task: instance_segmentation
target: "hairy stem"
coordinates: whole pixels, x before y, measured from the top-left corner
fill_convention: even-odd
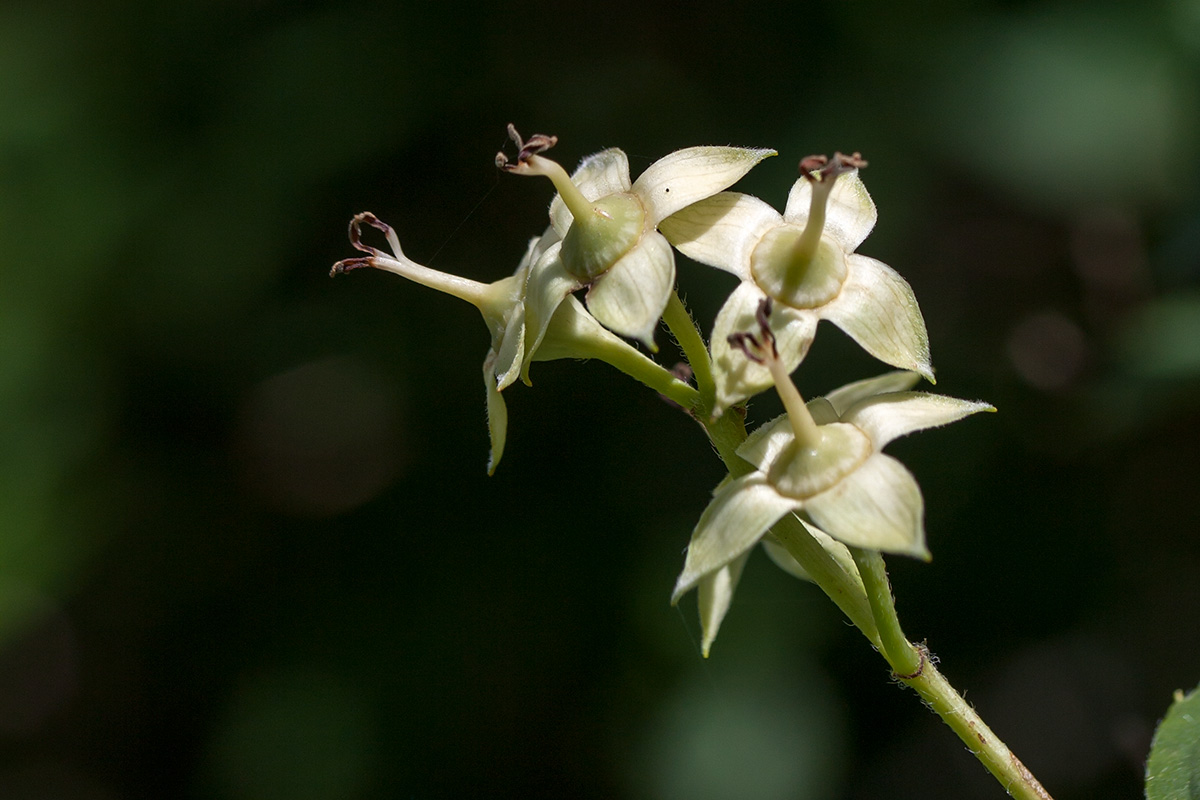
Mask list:
[[[701,406],[696,409],[699,416],[708,417],[715,401],[715,384],[711,362],[704,340],[693,319],[675,290],[672,290],[662,318],[678,343],[691,369],[701,396]]]
[[[929,706],[948,725],[1012,797],[1018,800],[1052,800],[1051,796],[1024,765],[984,722],[975,711],[936,668],[927,652],[922,648],[920,652],[922,665],[916,677],[898,679],[915,690]]]
[[[913,675],[919,672],[922,662],[922,655],[908,640],[901,629],[883,559],[879,551],[850,547],[850,551],[862,580],[870,608],[879,633],[882,654],[899,677]]]
[[[878,551],[850,548],[862,579],[879,634],[882,653],[892,668],[894,677],[902,683],[913,688],[956,734],[1012,797],[1022,800],[1051,800],[1050,795],[1007,746],[995,735],[974,710],[937,669],[929,652],[922,646],[915,646],[905,637],[899,623],[882,555]]]

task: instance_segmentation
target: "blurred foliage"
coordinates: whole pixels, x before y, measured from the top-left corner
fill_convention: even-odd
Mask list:
[[[0,7],[0,729],[0,797],[11,798],[740,797],[998,797],[999,791],[919,703],[888,685],[882,663],[819,595],[754,556],[711,660],[696,656],[694,609],[665,603],[688,535],[721,469],[689,421],[599,364],[546,363],[509,392],[510,444],[498,476],[485,479],[487,441],[478,365],[487,344],[473,310],[380,273],[328,281],[352,213],[369,209],[394,225],[412,258],[479,279],[506,275],[544,221],[547,187],[499,177],[491,165],[507,124],[559,135],[566,164],[608,145],[626,148],[636,172],[675,147],[718,142],[780,149],[741,184],[778,207],[806,153],[861,149],[881,222],[862,250],[894,266],[913,283],[928,323],[942,391],[992,401],[1002,414],[894,445],[926,492],[932,564],[891,564],[905,628],[943,657],[945,671],[1060,800],[1132,796],[1164,696],[1200,673],[1200,515],[1193,500],[1200,435],[1200,207],[1196,192],[1200,3],[950,2],[769,5],[611,3],[585,9],[378,3],[188,0],[172,4],[16,0]],[[829,327],[797,377],[810,396],[880,369]],[[681,262],[683,292],[706,327],[731,286],[727,276]],[[751,414],[766,420],[774,401],[760,399]]]

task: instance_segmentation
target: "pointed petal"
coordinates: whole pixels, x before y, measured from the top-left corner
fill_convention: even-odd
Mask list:
[[[920,392],[901,392],[867,398],[852,406],[843,417],[843,421],[854,425],[869,435],[876,449],[880,450],[893,440],[910,433],[951,423],[976,413],[986,411],[995,412],[995,408],[988,403],[963,400],[951,397]]]
[[[525,307],[523,303],[517,303],[513,308],[505,328],[498,341],[493,340],[492,347],[496,354],[494,371],[497,375],[497,388],[502,391],[514,382],[521,370],[525,348]]]
[[[632,191],[640,197],[645,205],[652,224],[656,225],[669,216],[695,202],[728,188],[766,157],[776,155],[775,150],[711,146],[688,148],[673,152],[648,167],[633,184]]]
[[[552,245],[560,241],[559,237],[552,226],[548,226],[541,236],[532,237],[529,242],[525,253],[513,275],[523,281],[527,280],[528,272]]]
[[[587,307],[599,322],[618,334],[643,341],[653,351],[657,350],[652,339],[675,283],[675,268],[672,249],[664,237],[656,232],[651,231],[644,234],[640,242],[593,283],[586,296]]]
[[[567,295],[557,308],[531,361],[546,361],[568,358],[584,359],[600,357],[606,347],[618,343],[627,347],[633,347],[603,327],[587,311],[575,296]]]
[[[825,398],[833,407],[839,418],[853,405],[869,397],[880,394],[909,390],[919,382],[921,376],[909,371],[895,371],[871,378],[853,382],[827,394]]]
[[[849,274],[838,296],[819,310],[820,316],[833,322],[854,339],[872,356],[892,366],[914,371],[934,383],[927,333],[922,315],[911,287],[900,275],[882,262],[860,255],[852,255],[848,258]]]
[[[702,631],[701,649],[703,657],[707,658],[722,622],[731,604],[736,587],[751,551],[747,551],[724,567],[702,579],[697,586],[698,594],[698,606]]]
[[[829,489],[806,500],[803,507],[816,523],[831,536],[848,545],[915,556],[928,560],[923,523],[923,500],[915,478],[902,464],[889,456],[877,453],[870,457],[858,468]]]
[[[817,397],[807,402],[806,406],[816,425],[825,425],[840,421],[837,413],[833,405],[825,397]]]
[[[877,211],[856,170],[838,177],[827,201],[824,232],[841,245],[847,253],[851,253],[865,240],[876,223]],[[813,185],[806,178],[801,178],[792,186],[783,218],[790,223],[802,224],[809,217]]]
[[[798,501],[780,496],[767,482],[763,474],[756,472],[730,483],[716,495],[703,514],[692,535],[683,570],[678,578],[672,597],[673,604],[698,584],[701,579],[727,565],[751,548],[761,537],[766,530],[785,514],[799,505]]]
[[[534,360],[550,322],[559,306],[570,293],[581,287],[577,279],[567,273],[559,257],[562,242],[557,242],[549,247],[529,272],[525,292],[525,353],[521,370],[522,380],[529,385],[529,365]]]
[[[750,280],[750,266],[753,249],[768,230],[782,224],[782,218],[776,210],[758,198],[733,192],[722,192],[686,207],[662,221],[658,229],[680,252],[698,262],[733,273],[743,280]]]
[[[631,191],[628,160],[624,152],[617,148],[611,148],[585,157],[570,178],[588,201],[594,201],[612,194],[622,193]],[[564,237],[573,219],[572,215],[557,193],[551,203],[550,212],[552,226],[560,238]]]
[[[773,383],[769,370],[747,358],[744,352],[731,346],[727,340],[730,335],[744,332],[755,333],[758,329],[756,315],[759,305],[766,296],[754,283],[743,282],[730,296],[718,314],[713,330],[711,341],[714,375],[717,390],[715,414],[719,415],[728,407],[771,387]],[[770,328],[776,339],[776,347],[788,371],[794,370],[804,358],[815,335],[817,318],[812,312],[797,310],[777,303],[770,319]]]
[[[736,450],[737,455],[761,470],[766,471],[782,451],[795,437],[788,417],[785,413],[762,425],[749,434],[747,438]]]
[[[496,351],[490,350],[485,360],[483,368],[484,379],[487,396],[487,411],[491,448],[488,465],[488,474],[492,475],[500,462],[506,442],[507,414],[506,404],[497,385],[495,367]]]

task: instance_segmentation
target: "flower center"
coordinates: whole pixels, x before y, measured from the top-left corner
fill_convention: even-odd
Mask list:
[[[811,185],[810,209],[803,228],[797,225],[782,225],[768,232],[756,246],[751,256],[751,273],[755,282],[766,294],[794,308],[811,309],[824,305],[836,297],[848,273],[845,250],[824,235],[827,207],[838,176],[867,165],[858,152],[848,156],[837,152],[832,159],[820,155],[808,156],[800,162],[801,177]]]
[[[806,499],[829,489],[861,465],[871,453],[872,446],[869,437],[855,426],[844,423],[832,423],[819,426],[819,437],[806,441],[792,440],[768,470],[768,480],[780,494],[797,499]]]
[[[588,211],[578,215],[572,208],[573,222],[564,239],[561,252],[563,265],[570,274],[581,281],[589,283],[609,269],[637,243],[642,236],[646,215],[640,200],[633,194],[622,193],[607,196],[591,204]]]
[[[791,307],[801,309],[816,308],[829,302],[837,296],[848,273],[844,255],[840,248],[823,237],[811,245],[810,225],[804,228],[794,225],[785,225],[770,230],[755,247],[751,257],[751,273],[755,282],[766,294]]]

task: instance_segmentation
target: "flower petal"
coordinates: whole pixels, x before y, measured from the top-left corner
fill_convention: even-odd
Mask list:
[[[541,236],[532,237],[529,242],[525,253],[519,263],[513,275],[523,280],[527,280],[528,272],[552,245],[560,241],[560,238],[552,226],[548,226]]]
[[[951,397],[920,392],[900,392],[867,398],[852,406],[843,416],[843,421],[853,424],[870,436],[877,450],[881,449],[896,438],[921,430],[948,424],[982,411],[996,411],[994,407],[985,402],[963,400]]]
[[[507,413],[506,404],[497,385],[495,366],[496,352],[490,349],[483,366],[484,381],[486,390],[488,423],[491,445],[488,466],[488,474],[492,475],[497,467],[503,454],[506,441]]]
[[[660,159],[645,170],[633,184],[632,191],[642,199],[652,224],[656,225],[669,216],[695,202],[728,188],[766,157],[776,155],[775,150],[712,146],[702,146],[678,150]]]
[[[839,418],[853,405],[869,397],[879,394],[909,390],[919,382],[921,376],[909,371],[894,371],[879,376],[850,383],[827,394],[825,398],[833,407]]]
[[[743,280],[750,280],[750,259],[754,248],[767,231],[782,223],[782,218],[776,210],[758,198],[733,192],[722,192],[688,206],[665,219],[659,225],[660,232],[682,253],[695,261],[733,273]]]
[[[493,340],[492,347],[496,354],[494,370],[497,375],[497,390],[503,390],[514,382],[523,367],[525,348],[525,307],[523,303],[518,302],[513,307],[504,330],[497,340]]]
[[[747,551],[727,565],[701,579],[697,587],[698,593],[698,604],[702,633],[701,649],[703,657],[707,658],[722,622],[731,604],[735,590],[751,551]]]
[[[877,221],[877,210],[856,171],[839,175],[828,197],[824,231],[848,253],[853,252],[869,234]],[[783,217],[789,223],[802,224],[809,217],[813,185],[805,178],[801,178],[792,187]]]
[[[914,371],[934,384],[927,333],[922,315],[911,287],[900,275],[883,263],[865,256],[852,255],[848,257],[849,274],[838,296],[819,310],[820,316],[833,322],[854,339],[872,356],[892,366]]]
[[[877,453],[870,457],[858,468],[829,489],[805,500],[804,507],[813,521],[831,536],[848,545],[911,555],[928,560],[923,523],[923,500],[915,478],[902,464],[889,456]]]
[[[750,549],[773,524],[785,514],[799,506],[798,501],[780,496],[770,485],[762,473],[756,472],[731,482],[718,492],[703,514],[693,532],[683,570],[678,578],[672,597],[673,604],[698,584],[702,578],[724,567]]]
[[[594,201],[612,194],[627,192],[631,189],[628,160],[624,152],[617,148],[611,148],[591,155],[583,159],[571,177],[572,181],[589,201]],[[572,215],[561,198],[556,194],[551,203],[550,214],[552,225],[560,239],[565,235],[573,219]]]
[[[543,254],[529,272],[525,292],[525,356],[522,360],[521,376],[524,383],[529,384],[529,366],[537,354],[550,322],[559,306],[570,293],[582,287],[580,282],[566,272],[560,258],[561,242],[555,242]]]
[[[795,438],[788,416],[784,413],[762,425],[749,434],[746,440],[736,450],[736,454],[761,470],[766,471],[782,450]]]
[[[666,239],[654,230],[644,234],[640,242],[593,283],[586,296],[587,307],[599,322],[618,334],[643,341],[652,351],[656,350],[653,335],[673,289],[675,280],[675,269],[673,253]]]
[[[744,282],[735,289],[719,312],[715,322],[711,340],[716,396],[714,414],[718,415],[730,406],[771,387],[774,383],[767,368],[750,360],[742,350],[732,347],[727,340],[734,333],[755,333],[759,330],[756,316],[760,303],[766,296],[754,283]],[[776,339],[776,348],[788,371],[794,370],[804,358],[815,334],[817,319],[815,314],[776,304],[770,319],[770,328]]]

